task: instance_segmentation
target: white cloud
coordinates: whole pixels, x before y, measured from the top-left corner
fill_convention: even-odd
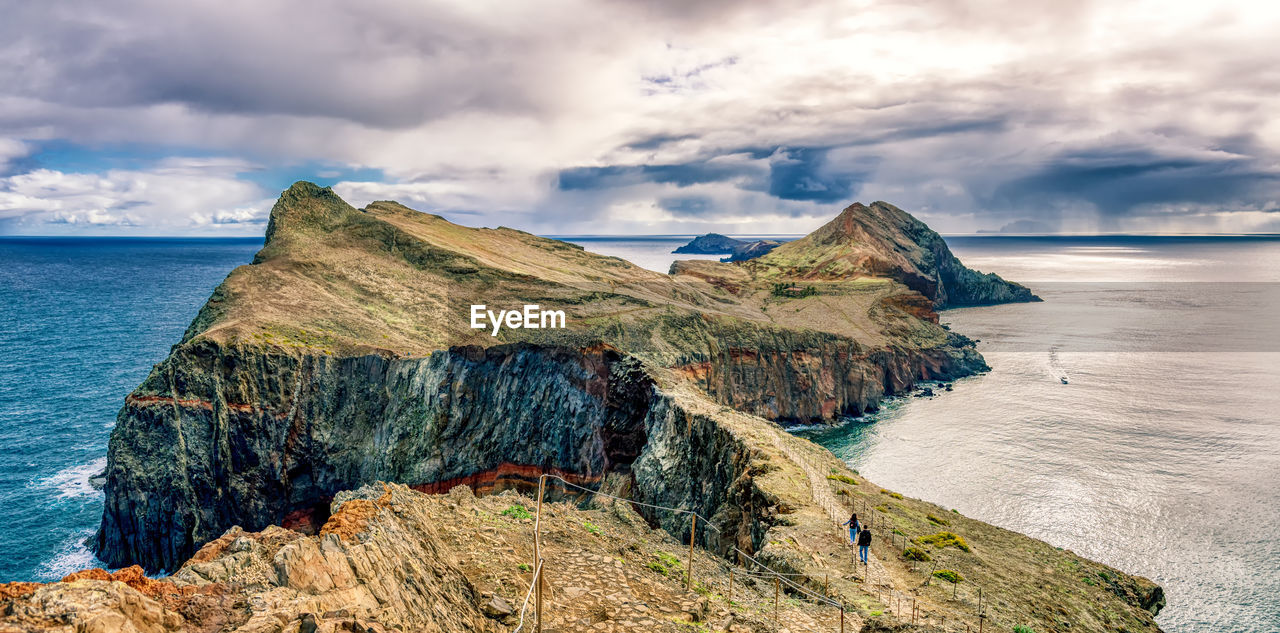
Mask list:
[[[259,187],[234,177],[244,164],[227,161],[171,160],[161,162],[149,171],[111,170],[100,174],[72,173],[43,169],[0,178],[0,226],[16,233],[113,232],[118,229],[131,234],[182,234],[205,233],[253,235],[260,234],[272,201]]]

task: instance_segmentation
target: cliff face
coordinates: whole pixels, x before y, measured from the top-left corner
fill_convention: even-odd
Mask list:
[[[883,398],[906,393],[921,380],[947,381],[987,370],[987,365],[966,340],[947,350],[866,349],[849,340],[833,337],[779,333],[774,346],[744,345],[724,345],[713,358],[679,366],[674,369],[712,398],[735,409],[784,424],[811,424],[858,416],[876,409]]]
[[[106,487],[107,505],[94,548],[113,567],[139,563],[151,570],[175,569],[202,545],[236,525],[255,530],[279,524],[312,532],[328,519],[327,509],[335,494],[378,480],[398,481],[428,491],[441,491],[463,482],[488,491],[530,485],[542,471],[558,473],[578,484],[597,488],[610,473],[628,477],[635,498],[668,505],[693,505],[712,516],[729,503],[735,521],[752,512],[751,491],[732,490],[747,451],[704,420],[693,420],[661,394],[636,361],[607,349],[582,351],[517,344],[490,348],[468,347],[439,352],[423,359],[354,358],[258,353],[205,342],[179,349],[128,400],[111,443]],[[674,481],[697,482],[697,489],[664,481],[673,470],[682,473]],[[696,443],[678,432],[696,427],[700,434]]]
[[[849,206],[834,220],[801,239],[780,246],[770,253],[750,262],[757,271],[774,269],[802,279],[836,279],[858,274],[892,278],[932,300],[937,309],[1014,302],[1040,301],[1027,287],[1004,280],[992,273],[984,274],[966,267],[953,255],[940,235],[906,212],[885,202],[874,202],[869,206],[858,203]]]

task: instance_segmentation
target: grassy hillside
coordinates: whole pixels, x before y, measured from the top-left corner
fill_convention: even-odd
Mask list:
[[[331,354],[377,353],[414,356],[455,345],[523,341],[576,343],[606,342],[636,353],[680,353],[683,342],[664,333],[668,325],[692,317],[741,327],[822,332],[852,339],[868,347],[907,345],[918,348],[947,345],[947,336],[919,295],[893,279],[862,274],[826,280],[809,292],[779,292],[777,272],[714,262],[683,262],[674,275],[660,275],[614,257],[592,254],[575,245],[507,228],[470,228],[390,202],[377,202],[356,210],[327,189],[300,182],[285,192],[273,210],[265,244],[253,264],[237,268],[217,289],[183,339],[205,338],[229,343],[312,349]],[[529,302],[566,311],[567,330],[501,330],[496,341],[487,331],[470,328],[470,305],[515,309]]]

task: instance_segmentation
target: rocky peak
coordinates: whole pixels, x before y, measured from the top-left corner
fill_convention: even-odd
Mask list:
[[[343,200],[328,187],[321,187],[308,181],[298,181],[283,192],[271,211],[265,237],[265,244],[270,245],[275,238],[283,232],[312,228],[318,228],[328,231],[358,211]]]
[[[675,249],[672,253],[683,254],[730,254],[750,243],[717,233],[710,233],[697,237],[688,243]]]
[[[775,269],[785,275],[806,279],[838,279],[862,276],[888,277],[897,280],[931,300],[936,308],[1039,300],[1029,289],[991,274],[983,274],[965,267],[951,252],[942,236],[908,213],[889,203],[877,201],[867,205],[856,202],[848,206],[834,219],[803,238],[780,246],[770,253],[754,260],[759,267]]]

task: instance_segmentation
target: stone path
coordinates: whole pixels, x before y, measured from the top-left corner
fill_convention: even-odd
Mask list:
[[[634,567],[607,555],[578,551],[565,551],[554,554],[547,562],[547,587],[544,595],[547,617],[543,627],[545,633],[661,631],[740,631],[767,630],[785,633],[838,631],[838,610],[807,605],[801,609],[784,595],[777,622],[773,621],[773,586],[767,581],[748,584],[740,576],[735,583],[734,603],[738,605],[731,612],[720,599],[714,600],[683,588],[674,569],[669,577],[663,577],[648,569]],[[714,594],[723,595],[723,579],[715,580]]]
[[[832,521],[838,525],[847,520],[848,510],[837,500],[825,475],[807,459],[786,442],[782,435],[775,435],[773,439],[775,446],[804,471],[810,482],[810,490],[814,503],[825,509]],[[876,556],[873,548],[869,551],[868,562],[865,567],[859,566],[859,573],[865,582],[868,574],[871,580],[866,585],[869,593],[874,595],[882,591],[891,595],[897,591],[892,576]]]
[[[708,600],[694,593],[671,589],[644,577],[648,570],[640,571],[626,565],[620,560],[599,554],[578,551],[559,554],[547,563],[547,591],[543,596],[548,603],[548,623],[544,624],[544,632],[571,632],[648,631],[674,628],[675,623],[686,623],[705,620],[708,615]]]

